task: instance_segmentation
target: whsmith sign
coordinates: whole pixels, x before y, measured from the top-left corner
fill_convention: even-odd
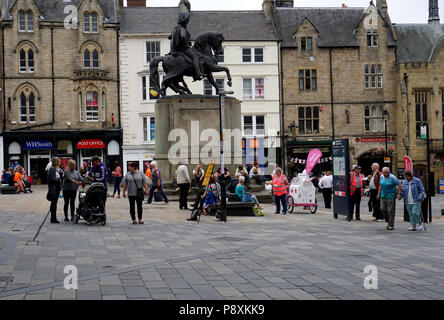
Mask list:
[[[46,140],[39,140],[37,141],[28,141],[23,145],[23,149],[26,150],[36,150],[49,149],[53,149],[53,146],[51,142]]]

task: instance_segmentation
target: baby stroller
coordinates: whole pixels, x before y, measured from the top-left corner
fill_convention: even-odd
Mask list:
[[[79,205],[75,216],[73,221],[76,225],[82,217],[86,222],[89,227],[93,222],[97,223],[101,223],[101,225],[106,225],[106,220],[105,205],[103,200],[105,191],[104,184],[100,183],[94,183],[90,185],[85,187],[80,190],[79,195]]]

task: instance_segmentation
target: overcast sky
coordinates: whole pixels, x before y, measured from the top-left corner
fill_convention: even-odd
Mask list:
[[[428,19],[428,0],[387,0],[390,15],[393,23],[427,23]],[[257,10],[261,9],[262,0],[190,0],[192,6],[192,10],[247,10],[245,9]],[[296,7],[341,7],[343,2],[350,7],[368,7],[370,0],[295,0],[294,2]],[[177,6],[180,0],[148,0],[148,6]],[[444,0],[440,0],[440,15],[444,22]]]

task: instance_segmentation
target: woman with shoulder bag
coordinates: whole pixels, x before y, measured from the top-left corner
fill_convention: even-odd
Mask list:
[[[130,207],[130,213],[133,223],[133,224],[137,224],[135,212],[135,206],[137,202],[137,209],[139,224],[144,224],[144,221],[142,219],[143,211],[142,204],[143,206],[144,194],[148,195],[148,180],[145,175],[137,170],[137,166],[134,164],[129,164],[129,172],[125,176],[122,182],[123,186],[123,197],[126,198],[128,190],[128,196]]]
[[[56,157],[52,159],[52,165],[48,172],[48,187],[47,200],[51,202],[50,210],[51,214],[51,218],[50,222],[56,224],[61,223],[57,219],[57,205],[61,189],[61,184],[63,176],[63,172],[60,168],[60,164],[61,162],[60,158]]]

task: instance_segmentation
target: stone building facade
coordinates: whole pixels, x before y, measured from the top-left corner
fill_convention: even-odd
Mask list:
[[[90,158],[95,155],[99,156],[109,165],[116,160],[121,160],[121,142],[119,94],[118,33],[119,28],[117,3],[113,0],[74,0],[70,2],[59,0],[51,2],[40,0],[6,0],[6,7],[4,19],[1,24],[5,54],[5,94],[7,106],[4,116],[7,120],[4,132],[5,146],[5,165],[23,165],[36,182],[44,183],[46,179],[44,169],[50,158],[56,155],[62,158],[62,164],[66,165],[67,159],[74,158],[82,166],[87,164]]]
[[[421,138],[421,126],[429,126],[431,170],[435,177],[431,183],[431,187],[438,191],[438,179],[444,179],[444,169],[443,165],[444,159],[444,26],[440,24],[438,5],[437,1],[429,1],[429,24],[396,25],[395,29],[398,41],[397,60],[398,77],[397,82],[397,112],[398,116],[397,129],[399,136],[404,138],[398,140],[399,154],[410,156],[414,162],[415,174],[423,180],[424,185],[427,185],[427,141]],[[397,166],[404,168],[403,158],[399,157]]]
[[[393,148],[397,145],[396,118],[397,79],[396,64],[396,40],[385,1],[377,1],[376,5],[372,2],[368,8],[295,8],[291,6],[273,7],[271,13],[275,20],[281,41],[282,67],[282,99],[283,111],[282,124],[285,135],[286,151],[285,157],[290,176],[304,169],[308,153],[314,147],[320,148],[323,153],[323,158],[315,170],[320,171],[331,170],[331,139],[349,139],[351,163],[362,165],[365,173],[369,173],[371,163],[378,162],[384,166],[385,134],[385,125],[383,114],[385,110],[389,113],[390,119],[387,124],[388,136],[388,150]],[[397,158],[394,153],[392,163],[386,164],[396,171]]]

